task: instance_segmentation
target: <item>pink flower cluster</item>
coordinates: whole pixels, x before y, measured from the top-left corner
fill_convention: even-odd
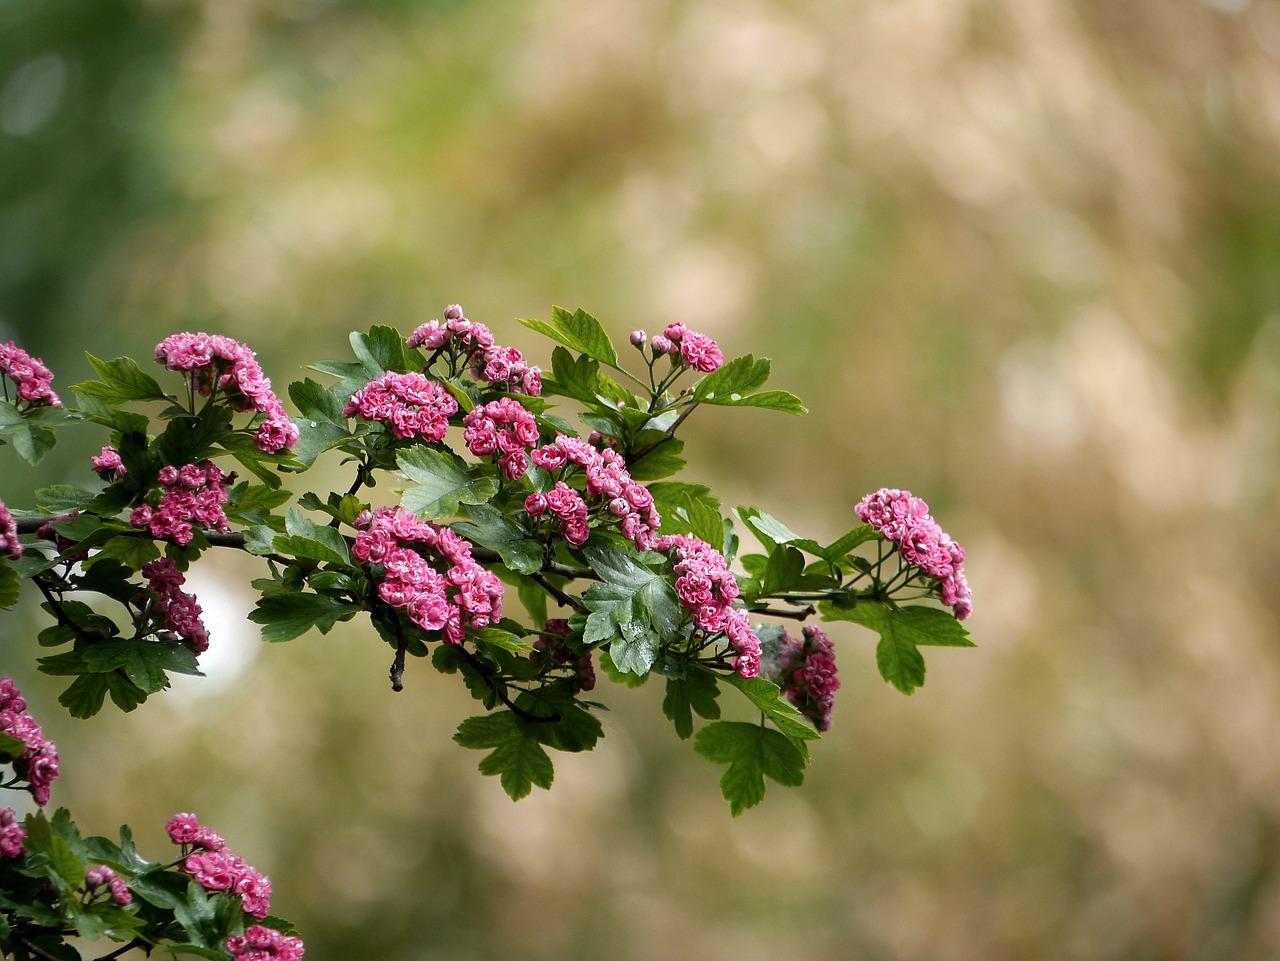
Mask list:
[[[165,628],[186,642],[197,656],[207,650],[209,643],[209,634],[201,618],[202,610],[195,597],[181,589],[186,579],[171,558],[161,558],[142,565],[141,572],[148,580],[148,588],[156,594],[153,611],[164,618]]]
[[[11,341],[0,346],[0,371],[16,384],[18,399],[32,406],[44,405],[62,407],[61,399],[49,388],[54,374],[37,358],[33,358]]]
[[[125,884],[109,866],[100,865],[89,869],[86,873],[85,882],[88,888],[96,888],[104,884],[109,887],[111,898],[117,905],[126,906],[132,902],[132,895]]]
[[[395,437],[402,439],[420,438],[430,442],[438,442],[443,439],[449,426],[448,418],[458,410],[457,402],[449,391],[420,372],[399,373],[388,372],[365,385],[350,397],[343,410],[344,417],[358,416],[366,420],[388,423]]]
[[[524,476],[529,467],[528,450],[538,444],[539,430],[534,415],[513,398],[504,397],[474,408],[464,418],[464,441],[469,451],[478,457],[497,454],[497,462],[505,479],[512,481]]]
[[[869,523],[887,540],[896,544],[903,560],[935,580],[942,602],[953,608],[955,618],[962,621],[970,616],[972,610],[970,589],[962,569],[965,553],[962,547],[950,538],[930,515],[926,502],[907,491],[883,488],[861,499],[853,510],[864,522]]]
[[[18,820],[15,811],[10,808],[0,808],[0,854],[12,858],[17,858],[23,856],[25,852],[24,845],[27,835],[25,828]]]
[[[50,798],[50,784],[59,776],[59,759],[55,742],[44,739],[40,726],[27,711],[27,703],[10,677],[4,675],[0,680],[0,731],[23,741],[26,747],[21,756],[12,763],[18,779],[28,782],[30,792],[38,805],[45,806]]]
[[[16,559],[21,558],[23,549],[18,537],[17,526],[9,510],[2,500],[0,500],[0,555],[8,554]]]
[[[172,842],[182,846],[185,857],[181,868],[207,890],[227,892],[230,896],[240,896],[244,912],[260,920],[268,915],[271,892],[270,880],[228,850],[222,836],[200,825],[194,814],[176,814],[165,825]]]
[[[251,925],[243,935],[233,936],[226,941],[226,948],[235,957],[248,961],[299,961],[304,955],[304,944],[299,938],[285,935],[278,931],[261,925]]]
[[[816,626],[804,626],[801,639],[796,638],[784,630],[780,630],[777,640],[765,645],[766,652],[762,659],[763,673],[778,684],[784,696],[812,722],[817,731],[824,732],[830,728],[835,691],[840,687],[835,660],[834,646],[824,632]]]
[[[668,353],[680,362],[703,373],[712,373],[724,364],[723,353],[713,339],[703,334],[688,330],[683,323],[677,322],[666,326],[662,334],[654,336],[649,345],[655,356]],[[644,331],[634,331],[631,336],[631,343],[639,348],[645,343]]]
[[[208,397],[222,390],[230,407],[239,411],[253,410],[267,415],[255,433],[255,444],[264,452],[273,453],[290,448],[298,441],[298,428],[292,423],[255,358],[255,353],[245,345],[227,336],[188,332],[171,335],[158,344],[155,351],[156,361],[169,370],[185,373],[192,388],[202,396]]]
[[[164,489],[156,508],[144,503],[131,511],[130,522],[134,527],[146,527],[153,537],[170,540],[181,546],[192,541],[195,521],[203,527],[225,532],[228,524],[222,505],[228,501],[225,485],[236,475],[226,475],[209,459],[196,464],[190,464],[177,468],[169,464],[160,469],[158,478]]]
[[[383,565],[384,577],[378,587],[379,597],[392,607],[404,608],[410,620],[425,631],[441,631],[445,642],[461,644],[467,627],[479,631],[500,619],[504,588],[498,578],[472,559],[470,543],[449,529],[426,522],[399,507],[384,507],[359,515],[354,522],[358,530],[351,554],[358,562]],[[425,551],[447,569],[442,574],[421,552]]]
[[[100,454],[91,457],[94,471],[104,478],[109,484],[126,475],[127,471],[119,454],[114,447],[108,445],[102,448]]]
[[[738,586],[721,553],[702,540],[690,534],[659,536],[652,546],[656,551],[675,553],[673,570],[676,575],[675,589],[681,604],[691,612],[694,625],[706,635],[713,635],[723,631],[734,651],[733,666],[740,677],[749,678],[758,676],[760,665],[760,643],[751,629],[747,611],[731,606],[738,593]]]
[[[536,667],[548,662],[554,666],[572,666],[574,673],[571,682],[574,692],[594,690],[596,676],[590,652],[579,654],[573,651],[566,645],[565,640],[570,634],[568,619],[552,618],[545,622],[543,633],[533,643],[534,650],[528,655],[530,660]]]
[[[419,326],[406,341],[410,348],[422,347],[434,351],[450,348],[454,356],[470,366],[474,375],[496,389],[533,396],[541,395],[541,369],[527,364],[518,349],[497,346],[487,325],[472,322],[464,316],[462,308],[457,304],[446,307],[444,321],[434,320]]]
[[[643,551],[652,548],[661,519],[648,488],[631,479],[622,456],[612,449],[599,450],[581,439],[559,434],[554,442],[532,451],[531,458],[536,465],[551,473],[565,468],[551,491],[531,494],[525,501],[525,510],[535,518],[549,511],[560,520],[562,534],[571,545],[581,545],[589,537],[591,516],[618,525],[622,534]],[[585,495],[595,503],[590,504],[563,480],[578,469],[585,474]]]

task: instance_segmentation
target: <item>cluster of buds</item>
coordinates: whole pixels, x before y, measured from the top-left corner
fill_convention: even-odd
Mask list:
[[[182,847],[184,857],[180,868],[206,890],[225,892],[229,895],[240,897],[243,911],[260,920],[268,916],[271,891],[270,880],[230,851],[220,835],[200,825],[194,814],[176,814],[166,824],[166,830],[172,841]]]
[[[87,870],[85,878],[85,887],[91,890],[106,886],[113,901],[120,906],[128,906],[132,901],[132,896],[124,881],[117,876],[112,868],[105,865],[99,865]]]
[[[245,345],[227,336],[188,332],[171,335],[158,344],[155,351],[156,361],[169,370],[185,374],[188,383],[195,392],[208,398],[221,391],[229,406],[238,411],[257,411],[266,415],[255,433],[255,443],[263,452],[274,453],[291,448],[298,440],[299,432],[288,416],[255,358],[255,353]]]
[[[359,416],[365,420],[386,423],[397,439],[417,438],[433,443],[441,441],[447,432],[450,418],[458,409],[457,402],[449,391],[420,372],[398,373],[389,371],[353,393],[342,410],[345,417]]]
[[[542,387],[540,369],[527,363],[518,349],[496,345],[492,333],[486,325],[473,322],[466,318],[460,305],[454,304],[445,308],[444,321],[434,320],[419,326],[406,340],[410,348],[420,347],[432,351],[449,351],[459,367],[470,367],[473,375],[495,389],[534,396],[540,395]]]
[[[0,731],[24,742],[25,750],[12,764],[17,782],[25,782],[36,803],[42,807],[50,800],[50,785],[59,775],[59,758],[55,742],[44,739],[40,726],[27,711],[27,703],[10,677],[4,675],[0,680]]]
[[[579,654],[570,649],[565,642],[570,633],[568,619],[553,618],[546,621],[543,632],[533,643],[534,650],[529,653],[530,662],[537,667],[567,667],[573,670],[570,682],[574,692],[594,690],[596,676],[590,652]]]
[[[194,524],[224,532],[229,528],[223,508],[228,499],[225,489],[226,483],[234,481],[235,474],[226,475],[209,459],[196,464],[189,464],[178,468],[168,464],[160,469],[158,476],[163,491],[156,506],[144,503],[131,511],[130,522],[134,527],[146,527],[153,537],[172,541],[181,546],[188,544],[194,535]]]
[[[962,569],[965,556],[963,548],[946,534],[931,516],[926,502],[904,490],[883,488],[861,499],[853,510],[864,522],[869,523],[889,542],[896,544],[903,561],[915,567],[934,582],[934,588],[943,602],[952,608],[957,620],[965,620],[972,613],[971,592]]]
[[[186,580],[184,574],[178,570],[174,561],[168,558],[162,558],[142,564],[141,572],[148,580],[147,586],[154,593],[153,612],[163,617],[165,628],[185,642],[196,655],[201,654],[208,648],[209,634],[201,618],[202,610],[195,597],[181,589]]]
[[[19,542],[16,523],[11,513],[2,500],[0,500],[0,556],[8,555],[16,559],[21,558],[23,551],[21,543]]]
[[[559,434],[554,442],[534,450],[530,456],[537,466],[549,472],[561,472],[552,490],[545,493],[535,492],[525,499],[525,511],[537,518],[548,511],[561,520],[561,531],[570,544],[581,545],[588,538],[592,522],[613,524],[642,551],[652,549],[661,519],[648,489],[631,478],[622,456],[609,447],[601,451],[581,439]],[[584,497],[564,481],[578,470],[585,474]]]
[[[15,384],[18,401],[30,407],[45,406],[61,407],[62,403],[50,387],[53,375],[40,359],[32,357],[12,341],[0,346],[0,372]],[[6,400],[9,396],[8,389],[6,384],[3,391]]]
[[[304,955],[304,946],[302,941],[294,936],[285,935],[279,931],[260,925],[250,925],[243,935],[233,936],[227,939],[226,947],[233,957],[246,961],[299,961]]]
[[[830,729],[835,691],[840,687],[835,660],[835,647],[824,632],[816,626],[804,626],[801,639],[780,628],[762,628],[761,673],[778,684],[783,695],[812,722],[817,731],[824,732]]]
[[[760,664],[760,644],[750,625],[749,616],[745,610],[733,607],[732,602],[738,595],[738,586],[722,554],[705,542],[690,534],[659,536],[652,546],[656,551],[674,553],[675,590],[680,603],[689,610],[695,627],[708,637],[723,633],[735,653],[732,661],[735,671],[745,679],[758,676]]]
[[[723,353],[713,339],[703,334],[688,330],[682,322],[667,324],[662,334],[654,335],[651,341],[643,330],[632,331],[629,342],[638,349],[642,349],[647,342],[655,358],[664,354],[671,356],[673,363],[685,365],[703,373],[712,373],[724,364]]]
[[[18,820],[15,811],[10,808],[0,808],[0,855],[11,858],[19,858],[25,854],[25,842],[27,835],[25,828]]]
[[[497,455],[497,463],[505,479],[511,482],[524,476],[529,467],[528,450],[538,444],[539,430],[535,417],[514,398],[506,397],[473,408],[464,418],[464,442],[471,453],[478,457]]]
[[[498,578],[471,558],[471,544],[448,528],[420,520],[400,507],[364,511],[353,523],[358,531],[352,549],[352,557],[362,563],[381,565],[384,576],[378,587],[379,598],[394,608],[404,608],[410,620],[425,631],[441,631],[444,641],[461,645],[467,628],[481,630],[500,619],[504,588]],[[425,551],[445,570],[438,570],[424,555]]]

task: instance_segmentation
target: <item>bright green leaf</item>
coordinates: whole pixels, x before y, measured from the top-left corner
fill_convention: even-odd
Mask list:
[[[460,504],[472,505],[485,503],[497,493],[497,486],[492,476],[472,477],[461,465],[460,460],[441,451],[421,445],[399,452],[397,460],[400,469],[419,486],[405,490],[400,503],[406,511],[432,519],[456,515]]]

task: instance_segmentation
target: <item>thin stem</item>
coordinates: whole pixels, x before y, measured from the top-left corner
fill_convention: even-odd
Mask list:
[[[529,576],[532,580],[554,597],[561,606],[572,608],[576,610],[583,610],[583,606],[551,582],[541,573],[536,573]]]
[[[750,613],[803,621],[818,613],[816,608],[811,604],[799,610],[787,610],[767,607],[759,609],[752,609]]]
[[[96,961],[110,961],[120,957],[131,950],[145,946],[146,942],[140,938],[136,938],[131,941],[105,955],[99,957]]]
[[[501,688],[491,669],[463,646],[457,644],[456,649],[461,656],[477,671],[498,700],[524,721],[531,723],[557,723],[561,718],[559,714],[544,716],[535,715],[517,706]]]
[[[34,956],[51,961],[62,961],[58,957],[47,952],[27,939],[22,937],[16,937],[15,940]]]

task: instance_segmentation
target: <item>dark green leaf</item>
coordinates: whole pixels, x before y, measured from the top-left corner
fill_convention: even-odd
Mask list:
[[[543,546],[533,539],[513,520],[491,506],[477,504],[469,507],[467,512],[472,520],[452,525],[455,532],[475,543],[498,553],[509,569],[522,574],[531,574],[540,570],[543,563]]]
[[[118,708],[127,713],[133,710],[145,701],[148,695],[134,683],[116,672],[106,675],[98,675],[106,678],[108,692],[113,702]]]
[[[20,594],[20,579],[18,574],[7,561],[0,560],[0,609],[10,609],[16,604]]]
[[[27,746],[25,741],[9,734],[0,732],[0,763],[9,763],[19,758],[25,753]]]
[[[764,777],[788,786],[799,786],[803,781],[806,758],[792,741],[778,732],[758,725],[743,722],[715,721],[699,731],[695,741],[695,750],[713,762],[730,764],[721,781],[722,794],[730,803],[732,816],[736,816],[763,800],[765,793]]]
[[[86,354],[88,361],[100,378],[102,383],[111,387],[122,400],[164,400],[168,397],[155,379],[141,370],[137,363],[129,357],[123,357],[108,361],[104,361],[90,354]],[[73,385],[72,390],[83,393],[94,393],[81,389],[91,385]]]
[[[350,547],[336,528],[318,525],[306,517],[296,508],[291,508],[286,515],[286,535],[277,535],[274,539],[276,552],[327,562],[351,566]]]
[[[924,659],[917,649],[918,645],[973,647],[966,631],[953,616],[939,609],[917,606],[894,609],[875,601],[863,601],[848,605],[824,601],[819,605],[824,620],[845,620],[859,623],[877,632],[882,637],[876,648],[877,665],[883,678],[904,693],[909,694],[926,680]]]
[[[804,565],[803,555],[796,548],[784,544],[777,547],[770,555],[763,575],[761,593],[765,595],[777,594],[796,587],[803,573]]]
[[[546,789],[551,786],[554,775],[553,766],[550,758],[529,728],[533,726],[522,722],[512,711],[503,712],[465,719],[460,725],[453,739],[464,747],[483,750],[493,749],[480,763],[479,768],[483,775],[498,775],[504,790],[515,801],[527,796],[534,785]]]
[[[322,595],[303,592],[271,594],[260,598],[254,611],[249,614],[249,619],[263,626],[262,635],[264,640],[275,642],[291,640],[315,627],[323,634],[328,632],[337,621],[351,619],[360,609],[357,605]]]
[[[770,371],[770,361],[766,358],[757,359],[750,354],[731,360],[699,381],[694,388],[694,400],[701,403],[730,404],[739,402],[742,398],[755,392],[767,381]]]
[[[120,535],[105,542],[93,557],[95,563],[105,560],[115,559],[132,570],[140,570],[143,564],[160,557],[160,550],[154,541],[147,537]]]
[[[404,491],[401,502],[405,510],[434,519],[456,515],[460,504],[474,505],[486,503],[498,490],[492,476],[473,477],[462,467],[459,459],[441,451],[420,444],[399,453],[397,461],[401,470],[419,486]]]
[[[342,412],[344,404],[339,400],[334,391],[309,378],[302,381],[291,383],[288,389],[289,396],[297,408],[301,417],[309,423],[314,421],[340,427],[346,432],[347,422]]]
[[[701,669],[693,669],[682,677],[668,677],[663,708],[666,717],[673,721],[678,736],[685,740],[693,734],[693,712],[706,719],[714,720],[720,717],[720,709],[716,700],[719,691],[715,676]]]
[[[686,461],[679,455],[684,447],[684,441],[678,438],[671,437],[658,444],[654,449],[628,466],[628,471],[635,482],[655,481],[678,473],[686,466]]]
[[[72,716],[82,719],[92,717],[101,710],[107,691],[107,680],[105,675],[97,674],[82,674],[57,699],[66,708]]]
[[[36,504],[41,511],[51,514],[67,513],[80,509],[94,498],[95,494],[82,488],[67,484],[56,484],[36,491]]]

